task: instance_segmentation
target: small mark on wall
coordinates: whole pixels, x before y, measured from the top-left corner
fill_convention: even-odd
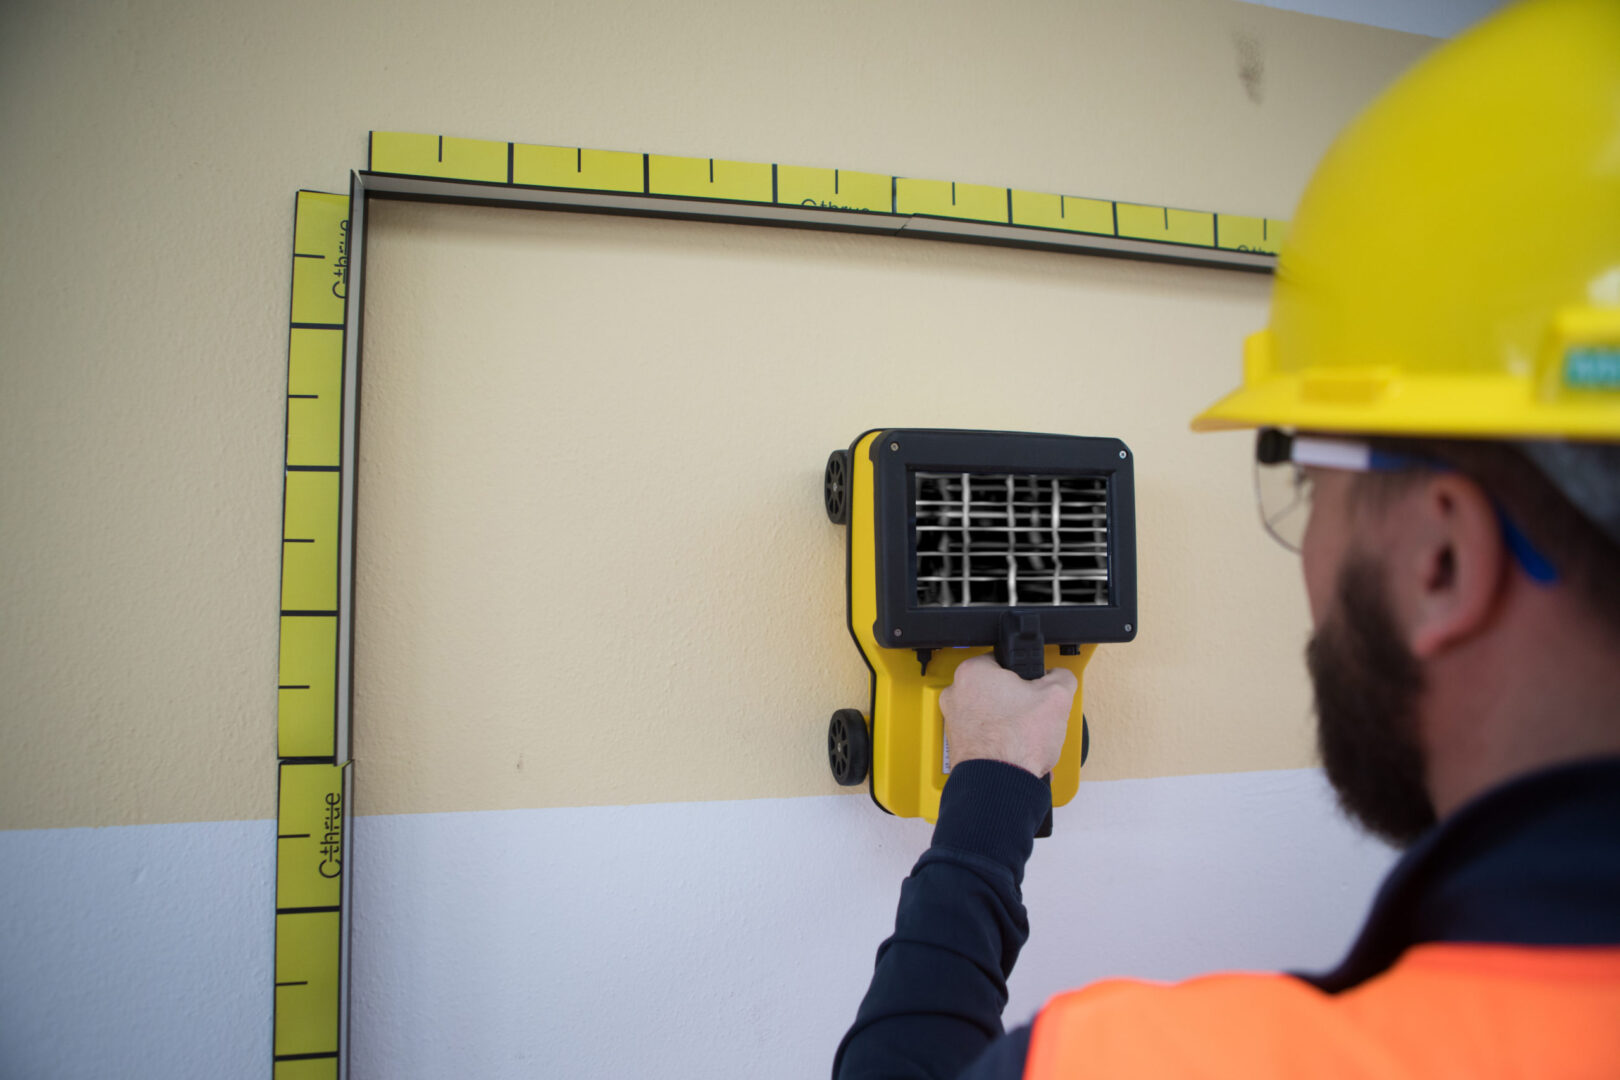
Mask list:
[[[1258,38],[1248,34],[1238,33],[1233,39],[1238,61],[1238,78],[1251,102],[1261,105],[1264,97],[1264,61],[1261,44]]]

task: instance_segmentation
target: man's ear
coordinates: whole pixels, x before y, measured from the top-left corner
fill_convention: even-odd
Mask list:
[[[1456,472],[1438,473],[1416,487],[1399,503],[1396,544],[1401,556],[1394,562],[1403,578],[1393,583],[1404,618],[1410,650],[1421,660],[1429,659],[1476,635],[1492,621],[1504,584],[1509,560],[1496,507],[1476,482]]]

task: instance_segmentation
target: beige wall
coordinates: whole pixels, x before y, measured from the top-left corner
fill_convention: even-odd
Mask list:
[[[1268,280],[1259,276],[925,242],[500,210],[374,202],[368,257],[355,724],[361,812],[615,803],[836,792],[824,760],[825,721],[835,707],[867,705],[866,669],[844,626],[843,532],[824,519],[819,476],[827,452],[873,426],[971,427],[1119,435],[1135,449],[1140,519],[1140,639],[1099,651],[1089,682],[1098,778],[1297,766],[1309,760],[1298,649],[1305,620],[1293,564],[1255,525],[1247,439],[1192,437],[1186,419],[1232,382],[1231,343],[1263,318]]]
[[[341,188],[373,128],[825,165],[1284,217],[1332,131],[1431,40],[1221,0],[979,4],[218,4],[10,3],[0,15],[0,136],[6,149],[0,227],[0,553],[0,826],[10,828],[270,817],[273,810],[277,565],[292,191]],[[826,790],[817,747],[826,710],[863,700],[858,659],[837,625],[836,535],[819,516],[813,482],[824,452],[869,423],[923,423],[1107,432],[1138,451],[1144,633],[1138,643],[1100,654],[1089,690],[1101,726],[1097,776],[1299,765],[1307,754],[1297,653],[1303,628],[1293,566],[1250,526],[1242,440],[1185,437],[1185,415],[1236,376],[1236,335],[1261,318],[1263,282],[1222,273],[893,241],[464,209],[389,207],[377,214],[363,473],[357,735],[362,811],[806,793]],[[969,386],[989,356],[1049,391]],[[691,495],[644,470],[651,454],[678,474],[725,481]],[[574,567],[588,556],[620,572],[600,593]],[[817,372],[821,359],[868,389],[845,395]],[[636,633],[576,628],[592,608]],[[553,501],[589,522],[559,529]],[[657,507],[659,545],[642,527]]]

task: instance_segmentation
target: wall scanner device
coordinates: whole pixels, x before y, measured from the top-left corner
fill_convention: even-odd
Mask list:
[[[872,799],[887,813],[935,821],[951,761],[938,699],[963,660],[987,652],[1025,679],[1037,679],[1050,669],[1067,666],[1080,681],[1061,758],[1048,778],[1055,807],[1074,798],[1090,741],[1083,709],[1083,673],[1097,643],[1130,641],[1137,633],[1133,456],[1124,442],[1111,438],[969,430],[888,429],[868,431],[827,458],[822,494],[828,519],[846,529],[847,627],[869,669],[871,692],[867,711],[838,709],[828,725],[828,759],[836,781],[845,787],[867,783]]]

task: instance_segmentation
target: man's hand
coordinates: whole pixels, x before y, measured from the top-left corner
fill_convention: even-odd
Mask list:
[[[953,684],[942,692],[940,700],[952,764],[977,758],[996,760],[1019,766],[1039,777],[1050,772],[1058,761],[1065,738],[1068,719],[1078,687],[1076,676],[1067,668],[1054,668],[1039,680],[1027,681],[1000,666],[988,653],[965,661],[957,668]]]

